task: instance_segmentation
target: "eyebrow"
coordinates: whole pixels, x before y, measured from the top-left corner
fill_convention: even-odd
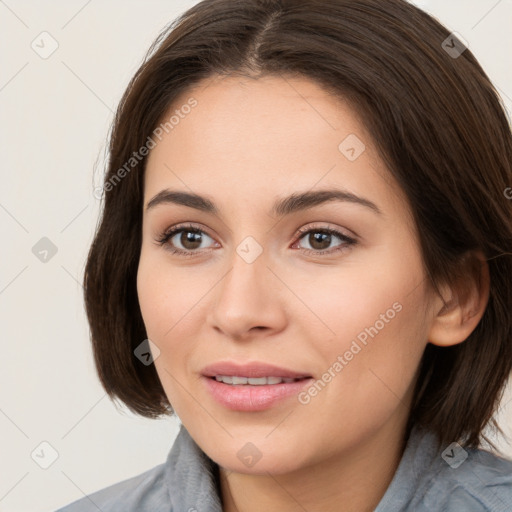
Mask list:
[[[306,210],[321,204],[332,201],[341,201],[361,205],[371,210],[377,214],[382,215],[382,212],[375,203],[365,198],[356,195],[346,190],[334,189],[327,189],[323,190],[319,190],[293,193],[289,196],[276,200],[271,210],[270,215],[274,217],[282,217],[298,211]],[[155,195],[148,203],[146,207],[147,211],[161,204],[167,204],[171,203],[185,206],[215,215],[219,215],[219,210],[211,200],[198,194],[182,191],[164,189]]]

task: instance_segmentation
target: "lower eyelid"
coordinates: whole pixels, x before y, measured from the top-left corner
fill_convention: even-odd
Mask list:
[[[330,254],[343,251],[348,249],[357,243],[356,239],[347,235],[333,228],[321,227],[313,227],[305,230],[301,230],[295,237],[292,247],[296,247],[305,236],[313,232],[320,232],[327,233],[338,238],[342,243],[332,248],[322,250],[299,248],[297,249],[309,254],[311,253],[320,255],[325,254]],[[189,250],[171,246],[169,242],[175,236],[180,233],[189,231],[205,235],[211,239],[216,243],[214,238],[203,229],[193,226],[179,226],[165,231],[155,240],[159,245],[164,246],[168,245],[167,250],[183,255],[187,254],[191,255],[199,254],[205,251],[211,251],[216,247],[209,247],[201,249]]]
[[[340,252],[350,248],[358,242],[355,239],[335,230],[319,229],[315,228],[307,231],[299,236],[294,243],[292,247],[297,246],[303,238],[311,232],[322,232],[327,233],[339,239],[341,243],[333,247],[326,249],[321,250],[311,249],[306,248],[298,249],[309,253],[317,254],[319,255]]]

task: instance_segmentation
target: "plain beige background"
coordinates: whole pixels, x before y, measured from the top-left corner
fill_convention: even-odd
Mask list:
[[[0,224],[3,250],[0,271],[0,313],[2,322],[0,396],[0,512],[49,511],[164,462],[179,427],[179,419],[145,420],[111,404],[95,375],[83,306],[81,282],[84,263],[97,221],[100,204],[92,192],[101,182],[104,145],[114,110],[128,82],[157,33],[178,14],[194,4],[195,0],[152,0],[148,1],[86,0],[34,2],[19,0],[0,1],[0,93],[2,158],[0,198]],[[463,36],[501,93],[510,114],[512,107],[512,74],[510,63],[512,0],[433,0],[416,2]],[[498,418],[507,435],[512,436],[512,393],[507,389]],[[40,261],[32,247],[48,249],[47,262]],[[512,458],[512,447],[501,441],[499,447]]]

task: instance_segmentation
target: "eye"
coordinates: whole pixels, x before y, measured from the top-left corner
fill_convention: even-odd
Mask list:
[[[213,241],[213,239],[203,231],[192,225],[178,225],[166,231],[159,236],[156,241],[159,245],[163,246],[172,253],[179,254],[185,256],[194,256],[198,249],[204,249],[203,243],[206,237]],[[176,247],[177,244],[181,244],[183,248]]]
[[[201,252],[198,250],[207,248],[202,244],[208,239],[213,240],[205,231],[193,225],[188,224],[175,226],[163,232],[156,240],[159,245],[163,246],[172,253],[187,257],[194,256]],[[327,227],[316,228],[306,227],[298,230],[299,240],[291,247],[293,248],[304,238],[311,247],[300,249],[307,254],[318,255],[346,250],[357,243],[355,239],[346,235],[340,231]],[[329,247],[337,238],[341,243],[334,247],[329,249]]]
[[[346,235],[340,231],[327,227],[316,228],[306,227],[299,230],[300,237],[299,242],[304,238],[310,247],[302,250],[309,254],[320,255],[326,253],[331,253],[346,250],[357,243],[355,239]],[[333,248],[329,249],[329,246],[337,239],[341,241],[341,243]]]

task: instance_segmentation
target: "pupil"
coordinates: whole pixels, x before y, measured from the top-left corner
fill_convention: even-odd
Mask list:
[[[310,235],[310,245],[316,250],[322,250],[328,248],[330,244],[330,240],[331,236],[329,233],[321,233],[317,232]],[[189,231],[183,231],[181,237],[181,243],[188,249],[194,249],[199,247],[201,243],[201,234]]]
[[[181,240],[180,240],[184,247],[188,249],[194,249],[200,246],[201,242],[201,237],[200,233],[197,233],[189,231],[182,232]]]
[[[331,235],[327,233],[314,233],[313,235],[312,233],[313,242],[312,244],[310,239],[310,245],[316,250],[322,250],[328,248],[330,244],[330,239]],[[325,243],[326,239],[328,243],[326,245]],[[322,247],[322,242],[324,242],[323,246]],[[320,246],[317,245],[319,242]]]

